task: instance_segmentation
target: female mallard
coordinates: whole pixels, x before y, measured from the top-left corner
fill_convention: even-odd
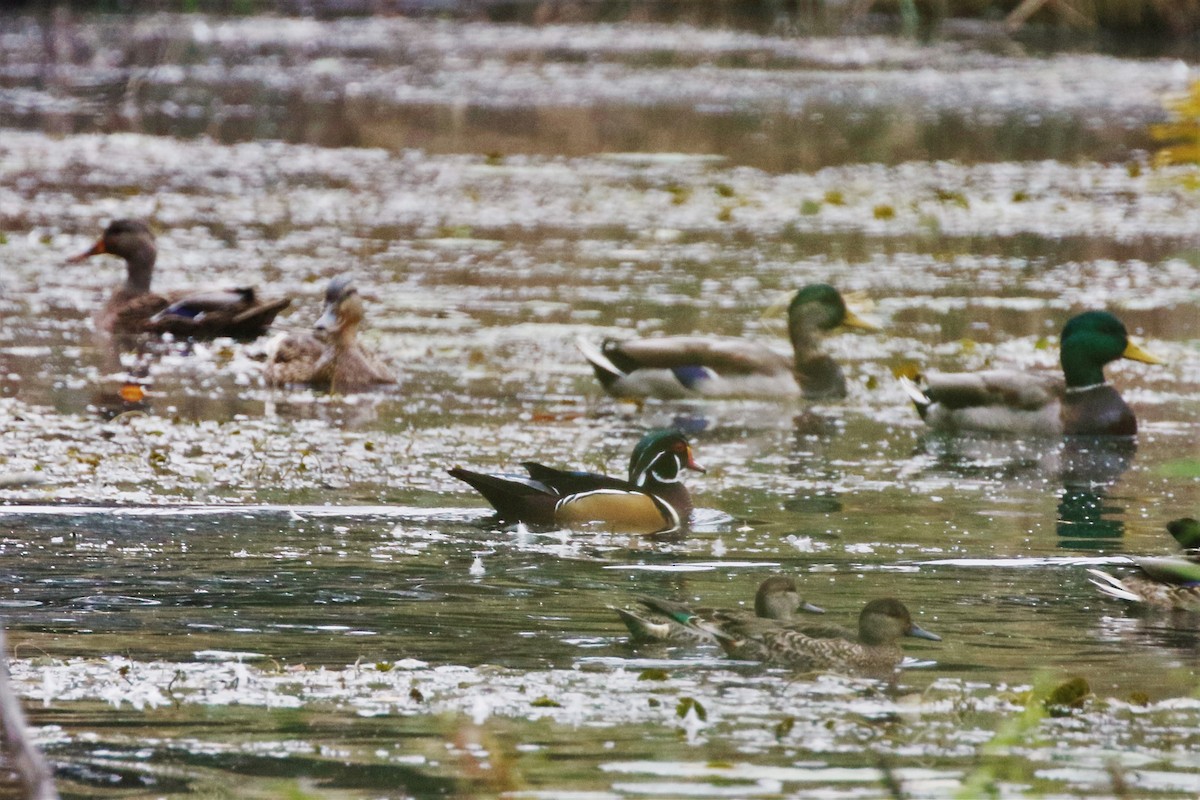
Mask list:
[[[1004,370],[924,375],[920,385],[902,376],[901,382],[925,422],[935,429],[1050,436],[1065,435],[1102,435],[1129,436],[1137,433],[1136,417],[1115,388],[1104,379],[1103,366],[1121,357],[1152,364],[1166,363],[1129,341],[1125,327],[1114,315],[1103,311],[1088,311],[1071,318],[1062,330],[1060,354],[1063,376]]]
[[[616,397],[675,399],[742,396],[793,397],[801,395],[809,399],[828,399],[845,397],[847,390],[845,378],[837,362],[819,350],[819,335],[839,327],[879,330],[875,326],[857,317],[848,309],[839,291],[827,284],[812,284],[797,291],[788,308],[788,329],[794,352],[792,359],[757,342],[737,338],[673,337],[627,340],[606,340],[599,349],[581,338],[577,343],[605,390]]]
[[[692,507],[691,499],[682,482],[682,470],[705,471],[696,461],[687,439],[675,430],[657,430],[646,434],[635,447],[629,465],[628,480],[589,472],[563,471],[532,462],[522,463],[529,476],[484,474],[456,467],[449,470],[450,474],[474,487],[495,509],[501,522],[567,526],[598,522],[615,531],[645,534],[675,532],[687,523]]]
[[[357,330],[364,316],[362,301],[349,276],[344,275],[332,279],[326,288],[324,309],[314,326],[314,334],[286,335],[271,344],[264,370],[268,385],[279,386],[296,383],[305,383],[332,393],[349,393],[396,382],[394,377],[368,354],[357,341]]]
[[[783,621],[792,620],[797,610],[817,614],[825,613],[822,609],[803,600],[799,594],[795,580],[786,576],[772,576],[761,582],[756,593],[753,614],[744,610],[704,609],[689,609],[683,605],[647,596],[638,596],[637,601],[648,609],[651,613],[614,608],[630,632],[631,641],[638,642],[658,641],[695,643],[716,642],[712,635],[695,627],[682,624],[675,619],[682,613],[698,616],[711,622],[719,620],[753,616],[764,619]]]
[[[859,617],[857,640],[850,640],[837,635],[811,635],[788,625],[753,619],[707,622],[694,616],[676,620],[712,634],[728,655],[741,659],[750,659],[802,671],[832,670],[874,674],[891,673],[904,657],[898,641],[903,635],[940,642],[942,638],[922,629],[913,622],[907,607],[897,599],[874,599],[864,607]]]
[[[201,293],[176,293],[168,297],[151,292],[150,288],[157,252],[153,235],[145,224],[137,220],[119,219],[109,224],[101,236],[89,250],[69,259],[69,263],[77,263],[95,255],[112,254],[126,260],[127,281],[113,293],[98,317],[99,328],[115,334],[169,333],[180,338],[207,339],[223,336],[244,340],[256,339],[269,327],[278,313],[289,305],[291,299],[285,298],[268,302],[260,302],[253,287]]]
[[[1121,579],[1101,570],[1089,569],[1091,583],[1107,596],[1165,610],[1200,612],[1200,522],[1192,518],[1182,518],[1168,523],[1167,529],[1185,551],[1185,555],[1173,557],[1134,558],[1133,562],[1138,568],[1138,573]]]

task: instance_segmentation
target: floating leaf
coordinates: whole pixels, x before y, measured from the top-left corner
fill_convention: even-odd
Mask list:
[[[821,203],[818,201],[807,199],[801,203],[800,210],[801,214],[806,215],[814,215],[820,212],[821,207]]]
[[[640,673],[638,677],[638,681],[664,681],[669,679],[669,674],[664,670],[660,668],[647,668]]]
[[[714,188],[715,192],[721,197],[726,198],[730,198],[734,196],[735,192],[733,188],[729,185],[724,183],[718,183]]]
[[[883,204],[875,206],[873,213],[875,219],[882,220],[892,220],[895,216],[895,209],[890,205]]]
[[[544,695],[531,702],[531,706],[536,707],[561,708],[561,704],[547,696]]]
[[[391,671],[394,665],[390,662],[384,661],[380,661],[375,663],[375,669],[380,672],[386,672]]]
[[[796,721],[794,716],[788,716],[780,720],[775,726],[774,731],[776,739],[782,739],[789,735],[794,728]]]
[[[703,722],[707,720],[707,713],[705,708],[700,702],[689,696],[680,698],[676,707],[676,713],[677,717],[682,718],[686,717],[689,711],[693,711],[698,719]]]
[[[1052,690],[1043,703],[1049,715],[1057,717],[1069,715],[1073,709],[1081,708],[1091,693],[1090,686],[1086,680],[1080,677],[1075,677],[1059,685]]]
[[[824,195],[824,202],[830,205],[835,205],[840,206],[845,205],[845,201],[843,193],[837,190],[829,190]]]
[[[418,689],[416,687],[412,687],[409,692],[409,698],[416,702],[421,703],[425,701],[425,697],[423,693]]]

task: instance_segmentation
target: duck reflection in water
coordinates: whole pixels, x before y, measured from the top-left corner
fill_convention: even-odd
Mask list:
[[[1124,535],[1126,507],[1108,498],[1110,489],[1132,464],[1136,451],[1136,439],[1132,437],[1070,437],[1064,438],[1061,456],[1062,491],[1057,511],[1056,531],[1059,538],[1058,546],[1066,549],[1095,550],[1110,547]]]

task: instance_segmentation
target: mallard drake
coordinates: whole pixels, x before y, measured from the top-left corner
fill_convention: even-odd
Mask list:
[[[695,460],[690,446],[683,434],[673,430],[657,430],[646,434],[635,447],[629,463],[628,480],[589,472],[559,470],[533,462],[522,463],[529,476],[484,474],[456,467],[448,473],[473,487],[494,507],[500,521],[543,526],[569,526],[597,522],[614,531],[645,534],[674,532],[686,525],[692,509],[691,499],[682,482],[682,470],[706,471]]]
[[[1114,315],[1103,311],[1088,311],[1071,318],[1062,330],[1060,353],[1063,376],[1006,370],[991,370],[973,373],[925,374],[918,383],[902,375],[900,380],[924,421],[935,429],[1049,436],[1070,435],[1100,435],[1129,436],[1137,433],[1136,417],[1116,389],[1105,380],[1103,367],[1120,357],[1151,364],[1166,363],[1129,341],[1125,327]]]
[[[630,632],[631,640],[635,642],[661,641],[672,642],[716,642],[711,634],[696,627],[685,625],[677,621],[679,614],[698,616],[711,622],[739,617],[754,617],[781,621],[792,620],[797,610],[820,615],[824,610],[802,599],[793,578],[785,576],[771,576],[760,583],[755,596],[754,611],[715,609],[690,609],[683,605],[648,596],[640,596],[635,599],[652,613],[614,608]]]
[[[315,323],[313,334],[286,335],[277,339],[270,345],[264,370],[267,383],[273,387],[304,382],[322,390],[340,393],[360,391],[371,387],[395,382],[395,378],[361,347],[357,339],[357,331],[364,315],[362,301],[349,276],[343,275],[330,280],[326,290],[323,312]]]
[[[837,628],[822,625],[815,636],[788,625],[753,619],[708,622],[695,616],[676,620],[712,634],[728,655],[736,658],[756,660],[801,671],[832,670],[874,674],[890,673],[904,657],[898,642],[903,635],[940,642],[940,637],[921,628],[914,623],[906,606],[894,598],[871,600],[859,615],[857,639],[853,640],[840,635]]]
[[[628,398],[682,399],[704,397],[754,396],[787,398],[801,395],[809,399],[833,399],[846,396],[846,382],[839,365],[819,349],[819,335],[840,327],[877,330],[876,326],[859,318],[848,309],[841,294],[829,284],[811,284],[797,291],[788,308],[788,329],[794,352],[792,359],[758,342],[728,337],[713,338],[682,336],[624,340],[608,339],[598,348],[582,338],[576,342],[604,389],[614,396]]]
[[[151,292],[150,287],[157,254],[154,236],[144,223],[129,218],[112,221],[90,249],[69,259],[69,263],[77,263],[98,254],[112,254],[126,260],[127,280],[111,296],[97,318],[100,328],[114,334],[169,333],[180,338],[207,339],[223,336],[244,340],[256,339],[269,327],[278,313],[289,305],[291,299],[285,298],[267,302],[258,300],[255,288],[247,287],[201,293],[176,293],[169,297]]]
[[[1089,569],[1091,583],[1107,596],[1164,610],[1200,612],[1200,522],[1192,518],[1182,518],[1168,523],[1167,529],[1185,551],[1184,556],[1166,557],[1134,558],[1133,562],[1138,568],[1138,573],[1121,579],[1101,570]]]

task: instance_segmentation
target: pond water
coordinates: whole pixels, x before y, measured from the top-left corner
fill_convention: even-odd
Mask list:
[[[0,17],[0,419],[1,604],[19,690],[67,797],[622,797],[1191,796],[1200,793],[1200,639],[1195,618],[1136,612],[1095,592],[1085,568],[1173,550],[1163,525],[1198,508],[1197,196],[1181,189],[1180,172],[1151,170],[1147,126],[1195,71],[1178,60],[1030,53],[993,39],[785,38],[716,30],[627,24],[530,27],[389,18],[326,21],[188,16],[100,17],[64,14]],[[296,297],[279,330],[311,326],[327,278],[349,271],[367,300],[366,341],[402,375],[397,388],[343,398],[265,389],[260,376],[264,343],[166,343],[122,353],[94,333],[91,317],[123,273],[115,258],[66,266],[113,217],[147,218],[159,234],[158,288],[254,283]],[[851,397],[837,404],[739,402],[633,405],[605,399],[573,345],[576,336],[705,332],[783,340],[765,309],[813,280],[867,295],[856,302],[882,333],[837,335],[826,343],[851,377]],[[949,370],[1009,364],[1054,370],[1061,322],[1082,308],[1111,308],[1166,367],[1120,362],[1109,369],[1142,423],[1135,451],[929,434],[891,376],[905,362]],[[725,659],[715,649],[632,646],[612,609],[646,593],[733,607],[769,573],[795,574],[807,596],[844,624],[873,596],[898,596],[942,643],[917,642],[892,686],[833,675],[798,676]],[[582,531],[536,533],[491,526],[484,501],[444,471],[457,464],[502,471],[528,459],[620,473],[642,431],[667,424],[686,429],[709,473],[689,478],[699,509],[691,532],[661,540]],[[1071,714],[1040,714],[1045,691],[1073,676],[1086,679],[1093,695]],[[149,390],[135,408],[115,394],[133,376]]]

